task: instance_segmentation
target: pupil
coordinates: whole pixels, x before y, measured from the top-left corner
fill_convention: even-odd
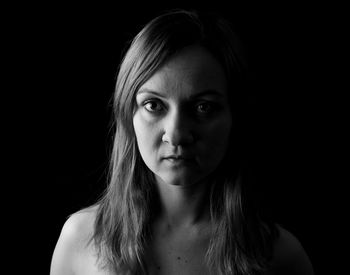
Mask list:
[[[203,112],[207,112],[210,108],[207,104],[201,104],[199,107],[200,111]]]
[[[156,108],[156,104],[153,102],[152,102],[150,107],[152,108],[150,109],[155,109]]]

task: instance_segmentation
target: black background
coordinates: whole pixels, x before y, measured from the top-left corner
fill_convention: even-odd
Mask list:
[[[198,8],[220,12],[232,21],[245,46],[254,80],[254,89],[250,98],[255,104],[249,115],[250,146],[249,155],[254,172],[271,205],[274,217],[299,238],[312,261],[316,271],[324,270],[322,260],[326,239],[319,233],[326,217],[331,220],[323,199],[333,178],[334,170],[333,145],[335,132],[331,114],[335,111],[334,102],[334,79],[340,76],[331,64],[335,58],[333,43],[336,35],[331,23],[334,17],[331,11],[324,7],[289,4],[259,4],[234,2],[230,5],[140,5],[109,6],[90,4],[74,5],[70,4],[30,5],[10,8],[13,15],[5,22],[9,28],[8,51],[11,65],[9,69],[16,73],[10,89],[14,99],[11,109],[11,125],[17,132],[13,154],[16,171],[12,176],[21,183],[15,187],[20,189],[23,196],[18,204],[23,205],[15,216],[20,228],[21,253],[29,260],[26,269],[35,270],[34,274],[48,274],[51,257],[62,226],[68,215],[95,201],[105,185],[105,171],[108,161],[110,136],[109,129],[111,111],[110,100],[114,89],[115,77],[126,43],[152,18],[164,9],[177,8]]]

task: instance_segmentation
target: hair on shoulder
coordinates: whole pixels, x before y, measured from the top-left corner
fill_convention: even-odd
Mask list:
[[[145,250],[152,233],[150,229],[157,203],[154,186],[154,176],[145,165],[138,150],[132,120],[135,107],[135,97],[138,90],[166,61],[186,47],[192,45],[200,45],[209,51],[222,65],[229,84],[229,99],[231,108],[238,105],[240,86],[245,77],[246,69],[246,62],[240,48],[240,42],[229,21],[213,13],[177,9],[164,12],[147,23],[132,41],[121,62],[117,78],[113,101],[114,137],[109,172],[108,186],[99,203],[95,222],[93,240],[99,252],[99,258],[103,266],[117,272],[123,271],[138,274],[146,274]],[[211,221],[214,227],[214,231],[207,254],[207,263],[215,274],[255,274],[266,269],[272,254],[272,244],[276,236],[274,224],[263,221],[257,210],[249,201],[239,155],[239,138],[232,136],[229,148],[223,162],[215,173],[216,179],[211,189],[210,198]]]

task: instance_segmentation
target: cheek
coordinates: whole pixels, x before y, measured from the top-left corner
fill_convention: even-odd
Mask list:
[[[141,114],[135,113],[133,120],[133,124],[136,137],[139,150],[142,157],[147,164],[153,157],[157,150],[159,142],[159,136],[157,126],[153,123],[151,123],[143,118]]]
[[[232,120],[230,116],[215,121],[204,130],[202,144],[205,154],[209,161],[218,162],[223,158],[226,152],[228,147],[230,134],[232,126]]]

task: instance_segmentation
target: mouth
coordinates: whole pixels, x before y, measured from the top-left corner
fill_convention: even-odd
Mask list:
[[[179,155],[172,155],[170,156],[164,157],[163,159],[170,162],[171,163],[177,164],[178,162],[178,164],[183,163],[190,163],[194,162],[194,158],[192,157],[185,156]]]

